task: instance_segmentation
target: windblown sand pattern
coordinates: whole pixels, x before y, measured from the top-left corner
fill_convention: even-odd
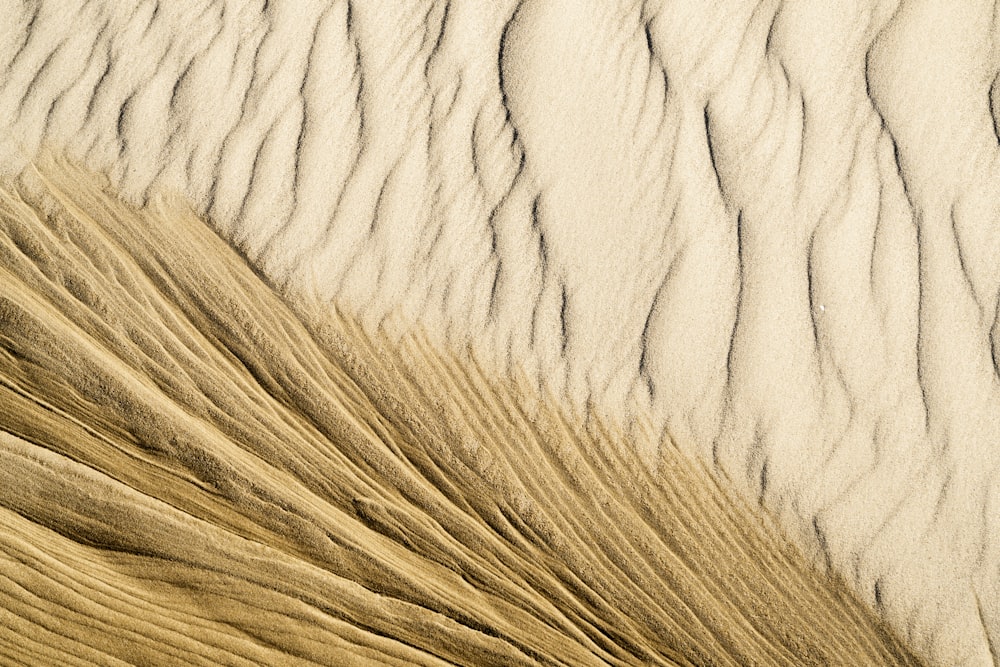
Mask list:
[[[663,442],[653,471],[633,455],[642,434],[566,413],[514,378],[489,377],[472,355],[437,350],[418,332],[398,338],[368,336],[346,316],[318,315],[281,299],[237,254],[179,202],[157,199],[141,211],[120,203],[101,180],[57,164],[1,195],[0,232],[0,662],[11,664],[471,664],[891,665],[918,662],[834,576],[812,569],[763,517],[729,495],[705,469]]]
[[[92,178],[63,167],[45,171],[43,196],[4,191],[0,216],[0,524],[0,653],[4,662],[46,664],[348,664],[376,662],[395,664],[915,664],[914,660],[836,580],[811,570],[756,513],[729,497],[706,472],[668,444],[662,447],[655,474],[635,461],[633,441],[593,420],[577,423],[512,379],[486,378],[471,355],[446,355],[415,334],[394,342],[368,337],[347,318],[298,317],[212,230],[178,204],[158,201],[140,212],[120,203]]]
[[[656,437],[615,437],[652,466],[663,435],[721,479],[729,492],[765,509],[809,562],[831,570],[915,652],[941,667],[1000,666],[1000,161],[1000,3],[971,0],[188,0],[0,0],[0,178],[14,178],[46,149],[108,179],[116,196],[139,205],[158,192],[176,192],[289,301],[342,309],[376,338],[421,330],[440,351],[473,346],[484,373],[495,379],[523,372],[535,401],[548,389],[564,409],[622,424],[642,416]]]

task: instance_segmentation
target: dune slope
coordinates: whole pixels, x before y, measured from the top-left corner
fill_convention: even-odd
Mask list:
[[[179,203],[157,198],[141,211],[109,196],[106,183],[71,167],[52,165],[21,189],[4,189],[0,206],[0,661],[12,664],[483,664],[878,665],[919,663],[836,576],[818,571],[782,540],[765,515],[730,496],[712,475],[669,443],[660,443],[654,471],[630,454],[648,434],[573,416],[514,377],[489,377],[473,357],[436,350],[416,329],[401,337],[368,336],[348,318],[286,303],[211,229]]]

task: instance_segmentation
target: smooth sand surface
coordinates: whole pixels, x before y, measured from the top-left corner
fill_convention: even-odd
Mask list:
[[[521,373],[538,396],[550,392],[576,422],[595,415],[629,429],[630,418],[647,418],[656,437],[633,439],[635,458],[657,475],[658,443],[671,441],[706,465],[738,495],[768,511],[817,568],[836,573],[917,652],[938,665],[995,664],[1000,643],[1000,257],[997,9],[990,3],[961,0],[740,2],[559,0],[112,2],[0,0],[0,169],[13,176],[46,146],[110,177],[118,190],[137,204],[160,190],[178,191],[292,303],[322,303],[396,336],[421,326],[436,348],[462,349],[470,342],[491,378]]]

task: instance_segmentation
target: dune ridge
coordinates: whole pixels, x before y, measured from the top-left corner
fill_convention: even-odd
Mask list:
[[[646,664],[686,665],[921,664],[835,575],[814,570],[758,509],[747,506],[669,442],[652,443],[659,456],[652,471],[633,456],[637,442],[651,432],[572,415],[522,380],[490,376],[469,351],[441,350],[415,328],[399,338],[368,334],[347,314],[284,300],[178,198],[158,197],[142,210],[118,201],[104,179],[52,159],[0,195],[0,620],[0,661],[11,664]]]

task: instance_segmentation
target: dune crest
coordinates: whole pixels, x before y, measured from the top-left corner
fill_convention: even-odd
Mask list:
[[[516,378],[488,377],[472,356],[436,349],[417,331],[396,341],[365,334],[349,317],[298,313],[180,201],[157,199],[140,211],[110,195],[105,181],[55,162],[35,174],[34,187],[4,189],[0,197],[0,613],[0,661],[39,664],[480,664],[879,665],[920,663],[836,577],[813,570],[764,517],[727,493],[708,472],[669,443],[659,443],[655,474],[636,461],[634,436],[592,418],[579,423]]]

